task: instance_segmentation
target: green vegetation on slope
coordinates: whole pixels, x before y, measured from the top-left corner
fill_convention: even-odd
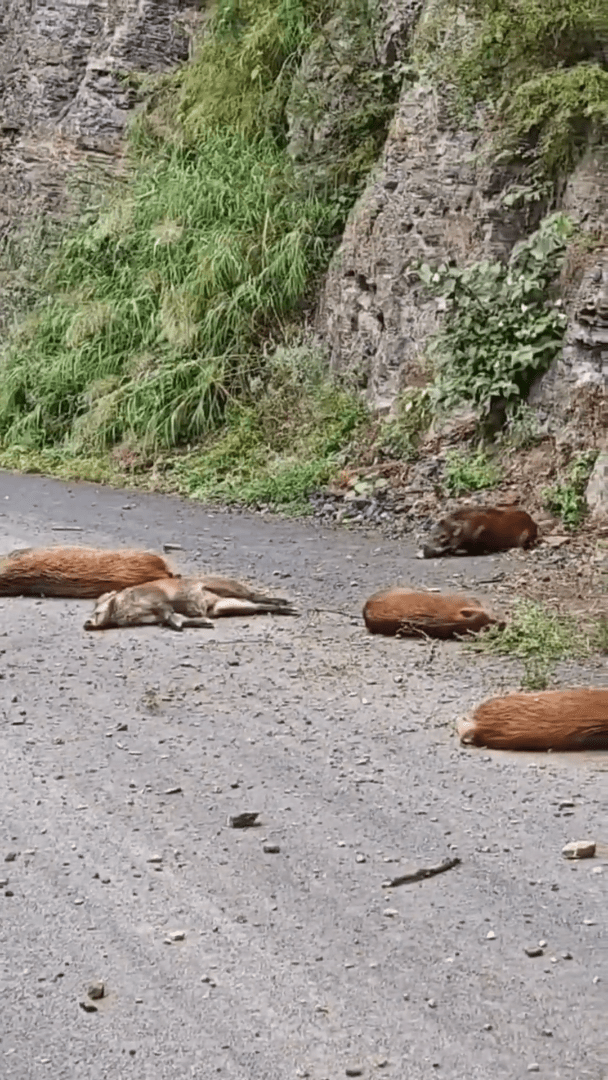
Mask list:
[[[5,282],[10,303],[31,308],[4,348],[0,382],[0,463],[49,469],[67,475],[112,477],[123,462],[138,478],[155,463],[154,479],[195,495],[302,508],[306,493],[329,477],[365,420],[355,392],[323,373],[322,358],[299,344],[272,356],[302,325],[348,214],[383,144],[403,78],[412,75],[402,43],[388,48],[382,11],[373,0],[219,0],[196,60],[159,79],[141,79],[146,104],[130,130],[131,174],[101,205],[51,242],[49,267],[41,273],[41,249],[33,245],[20,274]],[[416,63],[453,90],[455,112],[471,121],[480,102],[494,119],[494,150],[531,163],[530,182],[504,198],[538,201],[608,120],[603,0],[568,0],[558,6],[532,0],[443,0],[426,8],[416,39]],[[395,418],[378,426],[378,452],[410,457],[434,406],[448,408],[471,395],[482,416],[503,405],[515,415],[533,377],[549,365],[560,344],[564,317],[552,306],[550,289],[567,241],[567,221],[553,217],[505,265],[485,262],[466,269],[420,267],[420,277],[448,303],[444,329],[431,348],[438,384],[406,403]],[[478,468],[468,486],[487,482]],[[388,65],[378,58],[388,51],[395,57]],[[463,484],[461,461],[453,483]]]
[[[435,269],[423,263],[419,269],[420,279],[430,292],[443,298],[447,309],[442,327],[429,346],[429,356],[434,365],[436,378],[431,397],[440,408],[449,409],[465,400],[478,408],[481,417],[487,417],[498,404],[502,411],[512,412],[521,406],[534,379],[546,372],[559,353],[563,339],[566,317],[560,305],[551,301],[551,290],[563,261],[572,227],[565,215],[555,214],[547,217],[527,240],[515,246],[507,263],[483,260],[464,268],[443,265]]]
[[[565,479],[560,483],[543,491],[544,504],[551,512],[559,515],[567,529],[573,531],[578,528],[584,519],[588,511],[585,495],[585,491],[599,451],[589,451],[575,457],[568,467]]]
[[[88,227],[65,239],[53,271],[54,295],[22,329],[5,364],[0,399],[0,433],[6,441],[39,448],[69,438],[73,449],[105,449],[128,437],[167,446],[198,438],[221,420],[227,399],[244,388],[259,362],[260,342],[297,307],[311,278],[327,263],[338,222],[334,209],[311,194],[303,195],[290,177],[282,153],[268,137],[251,144],[241,134],[208,135],[195,154],[178,146],[169,148],[161,159],[138,171],[128,194]]]
[[[608,75],[606,60],[607,22],[605,0],[564,0],[555,4],[540,0],[446,0],[431,7],[419,26],[416,49],[418,61],[433,77],[452,87],[455,113],[473,120],[476,105],[483,103],[494,117],[494,147],[530,160],[535,173],[555,178],[570,169],[591,138],[597,141],[608,131]]]
[[[11,338],[3,363],[0,396],[0,441],[9,455],[59,451],[65,462],[70,455],[93,458],[119,445],[156,451],[200,442],[224,426],[223,436],[252,461],[283,455],[279,423],[272,430],[263,422],[261,399],[269,391],[268,358],[291,324],[302,317],[341,234],[343,222],[383,142],[397,92],[397,83],[366,82],[366,72],[374,61],[373,28],[365,0],[246,0],[238,5],[221,0],[197,60],[161,80],[132,129],[133,175],[101,208],[66,233],[45,276],[44,298]],[[294,160],[288,151],[288,102],[301,59],[336,13],[350,20],[357,51],[349,77],[353,86],[366,87],[366,101],[349,99],[344,108],[336,155],[321,169]],[[312,474],[325,477],[338,430],[346,437],[362,407],[328,379],[321,395],[318,372],[299,391],[332,400],[340,412],[326,440],[327,409],[321,406],[306,454],[321,454],[302,468],[301,491],[310,486]],[[226,452],[224,494],[230,489],[235,452]],[[223,487],[218,478],[199,484],[201,492]]]

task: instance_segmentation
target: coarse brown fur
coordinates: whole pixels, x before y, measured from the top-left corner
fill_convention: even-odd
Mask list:
[[[248,615],[266,613],[297,615],[287,599],[264,596],[242,583],[226,578],[208,576],[197,578],[163,579],[119,591],[112,591],[99,598],[94,612],[84,625],[86,630],[100,630],[108,628],[150,624],[166,625],[175,630],[181,630],[185,627],[212,627],[211,618],[234,615]]]
[[[423,549],[424,558],[439,557],[450,554],[454,555],[461,551],[469,555],[477,555],[505,550],[515,547],[527,548],[533,545],[537,537],[538,527],[529,514],[520,510],[491,508],[476,508],[470,507],[455,511],[438,522],[431,531]]]
[[[459,735],[463,744],[499,749],[522,750],[557,750],[608,749],[608,689],[568,689],[533,693],[513,693],[504,697],[490,699],[478,706],[472,715],[459,723]]]
[[[386,635],[413,636],[429,636],[439,638],[449,638],[477,632],[486,626],[497,623],[497,619],[484,608],[479,601],[463,596],[416,592],[403,588],[396,587],[375,594],[367,600],[363,609],[363,616],[369,632]]]
[[[29,548],[14,552],[0,559],[0,595],[8,596],[27,595],[62,597],[95,598],[110,590],[121,589],[163,577],[171,577],[173,572],[169,564],[161,555],[139,550],[108,550],[75,546],[71,547]]]

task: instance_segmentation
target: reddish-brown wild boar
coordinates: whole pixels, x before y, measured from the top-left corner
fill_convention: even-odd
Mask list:
[[[537,525],[526,511],[511,509],[482,508],[468,507],[453,512],[438,522],[431,531],[423,548],[424,558],[430,558],[463,552],[469,555],[477,555],[505,550],[515,547],[528,548],[536,541],[538,530]]]
[[[559,750],[608,749],[608,689],[568,689],[533,693],[513,693],[506,696],[490,699],[478,706],[471,716],[462,720],[459,725],[459,733],[462,744],[509,750]]]
[[[171,577],[173,572],[166,560],[158,554],[135,550],[107,550],[83,547],[59,547],[33,548],[14,552],[0,559],[0,595],[9,596],[26,595],[95,598],[112,589],[121,589],[163,577]]]
[[[386,635],[413,636],[429,636],[439,638],[448,638],[474,633],[489,625],[497,623],[497,619],[476,600],[462,596],[417,592],[402,588],[394,588],[376,593],[368,599],[363,609],[363,616],[369,632]]]

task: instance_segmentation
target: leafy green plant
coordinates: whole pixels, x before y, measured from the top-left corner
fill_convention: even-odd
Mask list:
[[[587,513],[587,506],[585,496],[586,486],[597,457],[597,451],[590,451],[576,457],[567,470],[565,481],[552,487],[544,490],[542,494],[545,506],[553,513],[558,514],[561,518],[565,527],[572,531],[579,527]]]
[[[535,601],[521,599],[516,602],[507,627],[502,630],[492,627],[472,644],[471,648],[497,655],[513,656],[523,661],[524,669],[522,686],[530,690],[546,688],[553,668],[558,661],[564,659],[581,659],[593,652],[593,643],[589,635],[583,631],[572,616],[559,615]]]
[[[496,462],[490,458],[485,451],[479,450],[473,454],[469,454],[459,451],[450,452],[446,457],[443,480],[446,491],[451,495],[457,496],[475,491],[493,488],[501,481],[501,471]]]
[[[376,449],[383,457],[394,459],[412,460],[416,457],[418,442],[431,423],[432,415],[427,388],[421,389],[410,389],[401,393],[394,403],[394,415],[389,419],[382,421],[376,440]]]
[[[546,218],[530,238],[515,247],[507,264],[485,260],[463,269],[451,265],[434,269],[423,263],[418,270],[420,279],[430,292],[443,298],[448,306],[444,324],[428,350],[438,374],[432,396],[440,408],[449,409],[465,400],[476,406],[482,417],[489,415],[497,400],[503,402],[506,409],[513,409],[525,398],[533,380],[546,371],[557,355],[562,343],[566,319],[564,312],[549,301],[549,289],[562,263],[571,226],[566,216],[555,214]]]

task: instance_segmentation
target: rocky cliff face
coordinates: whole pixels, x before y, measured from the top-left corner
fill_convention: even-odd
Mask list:
[[[581,224],[595,242],[585,249],[574,243],[568,253],[562,276],[562,295],[569,317],[562,354],[550,370],[532,390],[530,397],[546,427],[578,448],[591,438],[595,445],[605,446],[608,433],[608,400],[602,401],[608,388],[608,209],[608,151],[598,149],[584,159],[569,179],[563,198],[563,210],[575,221]]]
[[[535,225],[543,210],[539,204],[533,215],[505,208],[501,201],[508,184],[517,179],[516,170],[484,166],[484,143],[478,132],[450,128],[440,94],[429,85],[417,85],[406,92],[399,103],[382,158],[371,183],[352,213],[341,245],[326,280],[319,309],[318,327],[329,346],[332,366],[337,370],[354,370],[367,388],[370,403],[382,412],[389,408],[400,388],[425,382],[424,347],[441,320],[441,304],[424,295],[414,268],[420,259],[432,265],[451,259],[461,266],[484,257],[502,256]]]
[[[420,259],[432,265],[451,260],[462,267],[483,258],[502,257],[535,228],[546,207],[537,202],[533,212],[508,208],[502,200],[509,186],[518,180],[517,169],[484,165],[484,139],[476,132],[450,128],[439,91],[419,84],[403,94],[374,178],[354,209],[325,282],[318,311],[318,330],[328,345],[333,368],[353,371],[366,388],[369,402],[380,411],[387,411],[400,389],[425,382],[425,344],[441,322],[441,302],[426,296],[413,267]],[[608,279],[608,252],[602,238],[608,218],[608,157],[598,149],[583,160],[568,182],[559,207],[590,234],[592,242],[586,250],[575,246],[569,255],[564,278],[564,300],[569,319],[563,356],[535,389],[533,399],[546,423],[558,430],[574,405],[572,391],[590,382],[605,389],[608,383],[608,337],[606,321],[606,283]]]
[[[127,79],[131,73],[159,72],[188,57],[189,35],[196,18],[193,4],[178,0],[56,0],[53,4],[38,0],[3,0],[0,12],[0,234],[39,211],[60,212],[68,203],[68,178],[76,165],[100,165],[114,169],[120,156],[122,132],[138,97]]]

